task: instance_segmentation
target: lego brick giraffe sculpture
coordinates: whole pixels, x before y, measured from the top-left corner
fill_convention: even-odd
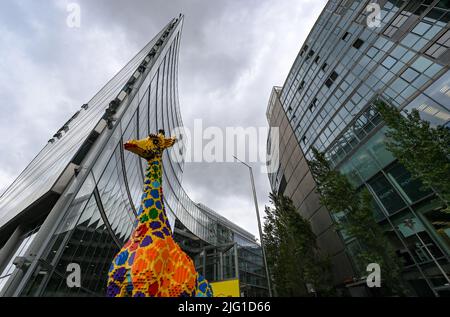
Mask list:
[[[144,191],[138,215],[138,225],[130,239],[123,247],[113,261],[108,276],[107,297],[180,297],[185,296],[212,297],[212,291],[207,281],[196,272],[193,261],[182,251],[178,244],[174,241],[171,228],[166,213],[163,199],[162,182],[162,155],[164,150],[173,146],[176,141],[176,138],[166,138],[162,129],[158,135],[152,135],[142,140],[135,140],[127,142],[124,146],[126,150],[138,155],[148,161],[144,184]]]

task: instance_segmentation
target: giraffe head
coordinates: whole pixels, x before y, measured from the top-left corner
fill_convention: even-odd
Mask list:
[[[175,143],[177,141],[175,137],[170,138],[166,138],[164,130],[159,130],[159,134],[150,134],[147,138],[140,140],[131,140],[124,144],[124,149],[140,156],[148,161],[156,159],[161,158],[164,151],[168,148],[172,147]]]

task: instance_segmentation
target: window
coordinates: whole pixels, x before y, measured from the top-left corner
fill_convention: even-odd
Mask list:
[[[328,79],[326,80],[325,85],[329,88],[331,87],[338,77],[338,74],[334,71],[333,71]]]
[[[328,68],[328,64],[326,62],[324,63],[323,64],[321,68],[321,70],[325,72]]]
[[[320,56],[317,56],[314,61],[317,65],[318,64],[320,60]]]
[[[421,16],[423,12],[425,12],[428,8],[429,4],[433,1],[427,1],[427,2],[421,5],[415,10],[414,14],[418,16]]]
[[[392,37],[396,32],[406,21],[412,14],[411,12],[406,11],[402,11],[393,21],[390,26],[388,26],[384,32],[384,36],[385,35],[389,37]]]
[[[378,174],[378,176],[368,182],[370,186],[382,203],[389,213],[391,214],[407,206],[405,203],[394,189],[390,184],[383,174]]]
[[[450,2],[447,0],[440,0],[442,1],[438,1],[440,2],[436,4],[436,8],[437,7],[449,10],[450,8]]]
[[[387,69],[391,69],[396,63],[398,61],[394,58],[390,56],[387,56],[385,60],[382,63],[382,65],[386,67]]]
[[[408,82],[411,83],[419,76],[419,73],[413,69],[411,68],[409,68],[404,71],[404,73],[400,76]]]
[[[318,102],[317,98],[314,98],[313,102],[310,104],[309,109],[312,113],[313,112],[317,105],[317,100]]]
[[[308,49],[308,45],[305,45],[305,46],[302,50],[300,54],[300,55],[302,58],[304,54]]]
[[[306,58],[306,62],[307,61],[315,54],[314,50],[311,49],[308,54]]]
[[[406,196],[410,203],[415,202],[431,194],[433,192],[429,189],[424,189],[423,184],[418,180],[412,178],[410,173],[401,165],[397,161],[394,165],[387,170],[387,175],[395,185],[400,192],[403,192],[404,196]]]
[[[338,74],[334,71],[333,71],[330,77],[334,82],[338,77]]]
[[[438,58],[447,51],[450,47],[450,30],[448,30],[425,52],[425,54],[436,59],[437,58]]]
[[[428,12],[424,18],[425,20],[433,22],[441,22],[445,27],[445,25],[448,21],[448,12],[444,9],[442,9],[435,7]]]
[[[348,38],[350,34],[349,32],[346,32],[342,38],[342,40],[346,41]]]
[[[302,81],[299,86],[298,89],[298,91],[300,91],[304,88],[305,82],[306,81]]]
[[[364,43],[365,42],[361,39],[359,38],[354,42],[353,46],[354,48],[359,49]]]
[[[432,26],[431,24],[423,22],[419,22],[419,23],[411,32],[420,36],[423,36]]]

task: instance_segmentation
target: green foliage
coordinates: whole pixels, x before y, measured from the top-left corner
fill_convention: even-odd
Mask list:
[[[321,197],[321,203],[331,212],[345,212],[346,217],[346,221],[339,224],[340,229],[344,229],[347,233],[358,240],[363,247],[363,251],[358,254],[355,259],[360,267],[366,268],[369,263],[378,263],[381,268],[383,285],[388,295],[405,295],[405,290],[401,276],[401,265],[394,251],[387,238],[384,236],[382,228],[378,225],[374,218],[371,203],[371,195],[366,189],[358,193],[345,176],[338,171],[331,168],[323,153],[322,153],[313,148],[314,158],[310,163],[310,168],[317,185],[317,190]]]
[[[266,249],[268,265],[273,279],[273,285],[277,296],[303,296],[307,295],[306,284],[312,284],[319,295],[324,296],[331,293],[330,284],[332,286],[329,261],[319,256],[316,244],[316,238],[312,230],[309,222],[302,217],[296,210],[290,198],[281,195],[271,194],[270,198],[274,208],[266,207],[266,218],[263,237]]]
[[[446,211],[450,213],[450,130],[441,126],[434,128],[430,127],[430,123],[420,118],[419,112],[415,109],[404,116],[396,108],[392,107],[381,101],[376,104],[378,110],[389,129],[387,133],[388,139],[386,145],[387,148],[411,174],[415,179],[419,179],[426,186],[434,189],[447,206]]]

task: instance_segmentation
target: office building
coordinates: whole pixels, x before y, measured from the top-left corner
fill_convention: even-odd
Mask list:
[[[330,213],[320,203],[307,162],[313,158],[312,147],[325,153],[332,167],[346,175],[356,189],[367,188],[372,195],[375,216],[404,265],[403,275],[413,295],[423,296],[444,295],[449,293],[449,285],[445,276],[450,276],[450,217],[443,210],[445,204],[431,188],[424,188],[420,180],[413,179],[410,174],[385,147],[385,133],[387,128],[373,104],[379,100],[403,110],[417,109],[422,117],[433,125],[450,126],[450,28],[450,1],[367,1],[329,0],[302,47],[283,86],[273,88],[267,114],[271,127],[280,127],[280,165],[278,171],[269,175],[272,189],[291,197],[299,211],[306,219],[310,220],[321,250],[331,256],[335,285],[344,294],[358,296],[371,295],[365,284],[366,267],[359,267],[353,258],[362,250],[359,242],[341,232],[336,232],[334,224],[345,220],[345,213]],[[380,6],[380,20],[375,18],[374,3]],[[413,231],[405,223],[410,220],[415,223]]]
[[[183,126],[179,107],[177,69],[183,19],[181,15],[171,21],[110,81],[88,102],[68,120],[0,198],[0,295],[5,296],[105,296],[108,270],[114,257],[129,238],[137,223],[137,211],[141,200],[146,162],[130,152],[124,151],[123,144],[132,139],[141,139],[162,129],[170,133],[176,128]],[[198,264],[198,271],[203,270],[211,281],[242,276],[244,295],[261,295],[267,287],[265,281],[256,280],[255,284],[244,274],[259,274],[262,261],[255,238],[230,222],[217,221],[220,217],[193,202],[182,188],[183,160],[165,152],[163,159],[164,168],[163,183],[166,211],[176,239]],[[73,270],[74,264],[81,269],[81,287],[71,287],[67,280]],[[239,271],[235,268],[247,265],[246,256],[241,254],[245,248],[255,248],[255,262]],[[181,138],[171,150],[182,156],[185,147]],[[231,239],[224,241],[220,236],[226,233]],[[206,260],[206,265],[202,266],[201,257]],[[241,233],[245,242],[238,240]]]

